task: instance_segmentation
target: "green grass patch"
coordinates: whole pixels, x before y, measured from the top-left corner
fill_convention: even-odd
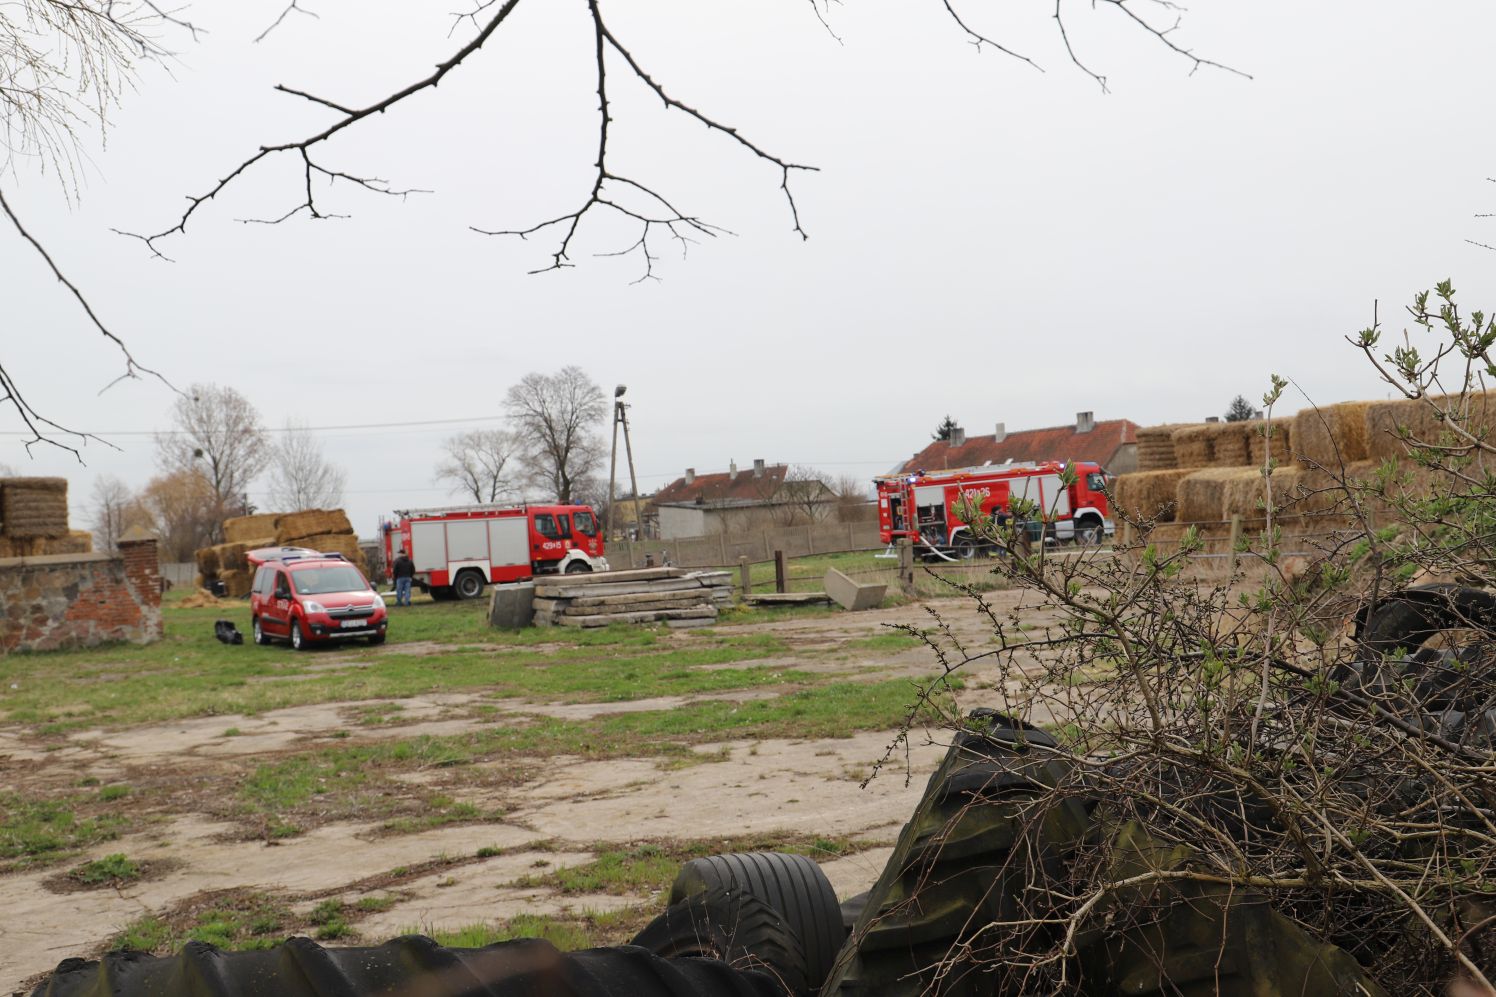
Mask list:
[[[55,861],[88,846],[118,837],[125,825],[125,819],[112,815],[79,818],[77,810],[83,800],[38,800],[0,791],[0,873]]]
[[[132,791],[130,786],[122,784],[114,784],[102,787],[99,791],[98,797],[101,802],[109,802],[127,797]]]
[[[189,901],[172,911],[143,917],[129,924],[109,942],[109,948],[160,954],[174,953],[189,941],[205,942],[227,950],[248,950],[269,948],[305,927],[306,921],[293,913],[283,897],[255,891],[228,891],[216,896],[213,903],[205,908],[197,901]]]
[[[402,930],[407,933],[429,933],[439,944],[455,948],[474,948],[517,939],[539,938],[548,941],[561,951],[572,951],[586,948],[620,944],[632,936],[651,915],[629,910],[607,913],[585,913],[578,917],[556,917],[524,915],[490,924],[475,924],[448,931],[433,931],[415,925]]]
[[[87,886],[111,885],[133,881],[140,878],[143,870],[139,864],[122,853],[114,853],[99,859],[88,862],[72,870],[68,875],[75,881]]]

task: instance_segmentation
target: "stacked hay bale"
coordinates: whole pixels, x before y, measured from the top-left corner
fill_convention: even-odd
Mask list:
[[[1178,506],[1176,520],[1182,523],[1210,523],[1221,522],[1228,518],[1225,511],[1226,483],[1239,476],[1243,469],[1239,467],[1216,468],[1212,467],[1197,470],[1187,475],[1178,482],[1176,494]]]
[[[1238,515],[1245,520],[1264,517],[1267,507],[1269,478],[1264,477],[1261,466],[1234,468],[1224,478],[1222,485],[1222,503],[1223,519],[1228,520]],[[1301,469],[1291,466],[1279,466],[1271,473],[1272,502],[1275,513],[1282,512],[1298,513],[1301,500],[1300,485],[1305,474]]]
[[[1171,469],[1167,470],[1143,471],[1118,476],[1111,488],[1114,515],[1119,512],[1128,518],[1164,522],[1174,522],[1177,511],[1177,488],[1179,481],[1194,472],[1188,469]]]
[[[1301,410],[1294,418],[1290,432],[1293,454],[1311,468],[1337,468],[1345,464],[1368,459],[1367,414],[1377,403],[1365,402],[1346,402],[1338,404]]]
[[[58,477],[13,477],[0,479],[0,558],[44,556],[48,555],[90,553],[93,549],[91,533],[69,529],[67,479]]]
[[[1367,456],[1373,458],[1402,458],[1408,453],[1403,437],[1429,444],[1439,444],[1448,432],[1452,443],[1456,438],[1448,428],[1448,422],[1440,417],[1440,412],[1455,415],[1466,432],[1489,442],[1496,442],[1496,392],[1472,392],[1463,400],[1458,396],[1443,395],[1411,400],[1405,399],[1369,404],[1366,413],[1366,442]]]
[[[1263,466],[1270,447],[1272,459],[1279,464],[1283,464],[1291,460],[1291,422],[1287,420],[1273,420],[1270,426],[1266,421],[1247,422],[1249,450],[1247,464],[1258,467]]]
[[[1179,467],[1172,438],[1173,432],[1184,427],[1180,424],[1168,424],[1137,429],[1136,435],[1139,472],[1175,470]]]
[[[284,546],[339,553],[364,571],[365,563],[357,538],[344,510],[307,510],[291,513],[270,513],[236,517],[223,521],[225,543],[196,551],[200,587],[211,587],[214,582],[222,582],[225,595],[232,597],[248,596],[253,583],[254,571],[246,556],[248,552],[260,548]]]
[[[534,617],[535,626],[601,627],[616,623],[664,622],[673,628],[708,626],[717,620],[718,607],[732,600],[730,572],[696,571],[674,567],[588,574],[547,576],[535,582]]]
[[[1245,466],[1249,461],[1251,431],[1247,422],[1200,424],[1177,429],[1171,434],[1178,468],[1220,468]]]

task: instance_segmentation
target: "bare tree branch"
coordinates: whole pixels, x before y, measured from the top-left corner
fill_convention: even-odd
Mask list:
[[[299,5],[299,0],[291,0],[288,6],[284,8],[274,21],[254,39],[255,44],[260,42],[284,22],[291,13],[296,12],[315,19],[320,19],[320,16],[313,11]]]

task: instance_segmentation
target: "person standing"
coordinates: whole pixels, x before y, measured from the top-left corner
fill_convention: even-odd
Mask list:
[[[414,564],[403,547],[392,565],[392,573],[395,583],[396,605],[401,606],[411,606],[412,581],[415,573]]]

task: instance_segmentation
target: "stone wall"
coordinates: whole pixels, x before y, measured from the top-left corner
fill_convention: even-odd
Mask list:
[[[120,554],[58,555],[0,560],[0,653],[89,647],[116,641],[150,643],[162,637],[161,586],[155,539],[119,542]]]

